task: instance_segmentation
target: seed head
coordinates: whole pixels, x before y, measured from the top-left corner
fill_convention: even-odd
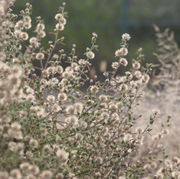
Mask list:
[[[95,57],[95,56],[94,52],[90,51],[89,50],[86,54],[86,57],[89,59],[94,59]]]

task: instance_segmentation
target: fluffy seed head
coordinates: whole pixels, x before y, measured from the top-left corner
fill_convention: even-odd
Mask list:
[[[124,84],[121,84],[119,88],[119,90],[124,92],[128,90],[128,85]]]
[[[40,52],[36,54],[36,59],[39,60],[45,59],[44,58],[44,53]]]
[[[135,61],[132,65],[133,69],[137,70],[140,69],[141,65],[139,62]]]
[[[62,23],[58,23],[57,25],[56,23],[56,29],[55,27],[56,31],[63,31],[64,29],[64,25]]]
[[[128,53],[128,49],[126,48],[121,48],[117,50],[116,49],[115,56],[118,57],[122,57],[127,55]]]
[[[71,116],[65,119],[65,121],[66,123],[75,127],[78,125],[78,118],[75,116]]]
[[[67,101],[67,97],[66,93],[59,93],[58,95],[58,99],[60,102],[64,102]]]
[[[58,159],[59,160],[63,163],[66,163],[67,162],[69,157],[69,152],[68,154],[65,150],[61,149],[58,149],[56,153],[56,155]]]
[[[103,102],[107,102],[108,100],[108,96],[106,95],[100,95],[99,98],[99,100]]]
[[[140,79],[142,77],[142,73],[140,71],[136,71],[135,70],[134,75],[137,79]]]
[[[148,74],[144,74],[142,77],[142,82],[146,84],[149,82],[150,78]]]
[[[25,41],[28,40],[29,36],[26,32],[21,32],[20,34],[20,38]]]
[[[10,175],[12,178],[21,179],[22,177],[22,175],[19,169],[13,169],[12,171],[11,169]]]
[[[76,109],[74,105],[70,105],[68,106],[67,106],[65,110],[67,114],[72,114],[70,115],[76,114]]]
[[[99,92],[99,90],[98,86],[95,85],[90,87],[90,92],[95,94]]]
[[[62,14],[60,13],[59,13],[55,15],[55,19],[58,21],[62,18],[64,18]]]
[[[43,171],[40,175],[40,179],[51,179],[53,177],[53,173],[51,171],[47,170]]]
[[[132,38],[131,37],[128,33],[124,33],[122,36],[122,40],[127,41],[128,41]]]
[[[112,64],[112,68],[116,70],[119,68],[119,63],[117,62],[113,62]]]
[[[86,57],[89,59],[94,59],[95,57],[95,56],[94,52],[90,51],[89,50],[86,54]]]
[[[126,58],[120,58],[119,63],[124,66],[126,67],[128,64],[128,60],[127,62]]]
[[[76,112],[78,113],[82,113],[83,109],[83,104],[79,102],[80,103],[75,103]]]
[[[31,138],[29,142],[29,145],[33,148],[37,148],[38,146],[38,141],[32,138]]]

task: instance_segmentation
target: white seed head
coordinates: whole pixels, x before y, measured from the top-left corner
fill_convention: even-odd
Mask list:
[[[95,94],[99,92],[99,90],[98,86],[94,85],[90,87],[90,92]]]
[[[120,64],[117,62],[113,62],[112,64],[112,68],[116,70],[119,68]]]
[[[66,107],[65,111],[66,113],[71,115],[76,114],[76,109],[74,105],[70,105]]]
[[[53,177],[53,173],[51,171],[47,170],[43,171],[40,175],[40,179],[51,179]]]
[[[122,36],[122,40],[127,41],[128,41],[132,38],[131,37],[128,33],[124,33]]]
[[[135,70],[134,75],[137,79],[140,79],[142,77],[142,73],[140,71],[136,71]]]
[[[37,38],[35,37],[31,37],[29,40],[29,42],[33,47],[38,48],[40,44],[39,43]]]
[[[144,74],[142,77],[142,82],[146,84],[149,82],[150,78],[148,74]]]
[[[45,25],[41,23],[38,23],[36,27],[36,31],[38,32],[44,30],[45,29]]]
[[[51,95],[48,95],[47,97],[47,101],[50,103],[54,103],[55,101],[55,96]]]
[[[86,54],[86,57],[89,59],[94,59],[95,57],[95,56],[94,52],[90,51],[89,50]]]
[[[59,23],[63,24],[64,26],[67,22],[66,19],[63,17],[59,19]]]
[[[119,90],[124,92],[128,90],[128,88],[129,90],[128,85],[124,84],[121,84],[119,88]]]
[[[83,104],[79,102],[80,103],[75,103],[76,112],[81,114],[83,110]]]
[[[65,93],[59,93],[58,95],[58,99],[60,102],[64,102],[67,101],[67,94]]]
[[[132,65],[133,69],[137,70],[140,69],[141,65],[139,62],[135,61]]]
[[[119,61],[120,64],[126,67],[128,64],[128,62],[126,58],[120,58]]]
[[[56,27],[55,30],[58,31],[63,31],[64,29],[64,25],[62,23],[58,23],[57,25],[56,23]]]
[[[107,102],[108,100],[108,96],[106,95],[100,95],[99,98],[100,101],[103,102]]]
[[[66,123],[75,127],[78,125],[78,118],[75,116],[71,116],[65,119],[65,121]]]
[[[17,122],[15,122],[11,124],[11,128],[16,131],[19,130],[21,130],[21,125]]]
[[[38,35],[40,38],[44,38],[46,35],[45,31],[41,30],[43,31],[40,31],[39,30]]]
[[[121,48],[117,50],[116,49],[115,56],[118,57],[122,57],[127,55],[128,53],[128,49],[126,48]]]
[[[39,60],[45,59],[44,58],[44,53],[40,52],[36,54],[36,59]]]
[[[63,163],[66,163],[67,162],[69,157],[69,153],[62,149],[58,149],[56,153],[56,155],[58,159],[59,160]]]
[[[38,141],[32,138],[31,138],[29,142],[29,145],[33,148],[37,148],[38,146]]]
[[[55,15],[55,19],[58,21],[62,18],[64,18],[62,14],[60,13],[59,13]]]
[[[13,169],[12,171],[11,169],[10,175],[12,178],[21,179],[22,177],[22,175],[19,169]]]
[[[20,38],[25,41],[28,40],[29,36],[28,33],[24,32],[21,32],[20,34]]]

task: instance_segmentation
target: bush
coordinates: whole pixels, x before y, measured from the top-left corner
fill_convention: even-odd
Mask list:
[[[0,90],[0,154],[1,158],[0,163],[0,178],[26,178],[30,179],[39,178],[43,179],[56,178],[120,178],[175,178],[179,178],[179,173],[180,159],[176,156],[169,158],[166,154],[160,139],[169,132],[166,128],[168,121],[164,124],[160,133],[151,136],[152,125],[158,114],[154,112],[149,118],[149,124],[144,128],[139,128],[135,127],[136,121],[141,118],[141,114],[137,117],[133,112],[142,93],[149,81],[151,70],[151,64],[141,65],[144,57],[141,49],[138,50],[138,56],[129,64],[126,58],[128,51],[128,42],[130,39],[130,34],[123,34],[121,40],[120,47],[115,53],[116,61],[112,63],[112,70],[103,72],[105,79],[104,81],[98,81],[95,75],[90,78],[89,73],[91,66],[91,62],[95,57],[97,34],[93,33],[90,47],[86,48],[84,55],[84,59],[79,59],[76,55],[76,48],[74,44],[70,53],[65,52],[61,46],[64,44],[64,37],[60,37],[60,32],[63,31],[66,24],[66,13],[64,10],[64,2],[55,16],[56,25],[52,33],[55,37],[55,41],[49,43],[49,48],[45,50],[41,44],[42,39],[46,36],[45,26],[41,18],[37,17],[36,22],[37,24],[33,31],[31,24],[31,5],[27,4],[26,9],[22,11],[19,16],[12,13],[10,7],[11,1],[1,1],[0,18],[0,37],[1,41],[0,46]],[[117,74],[120,66],[125,68],[130,67],[131,68],[122,75]],[[29,38],[29,32],[34,32],[34,36]],[[86,91],[82,91],[85,86]]]

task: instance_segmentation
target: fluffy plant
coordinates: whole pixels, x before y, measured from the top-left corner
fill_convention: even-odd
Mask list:
[[[151,136],[152,125],[158,114],[154,113],[149,117],[149,124],[144,128],[136,128],[135,123],[142,115],[135,116],[133,112],[141,95],[149,80],[151,71],[151,65],[147,63],[145,67],[141,65],[144,58],[141,48],[138,51],[138,55],[130,63],[126,57],[128,53],[128,42],[130,39],[130,34],[123,34],[119,48],[115,52],[115,60],[112,64],[112,70],[104,72],[105,81],[99,81],[95,78],[89,77],[89,72],[91,68],[91,61],[95,59],[95,50],[97,50],[97,34],[92,34],[91,44],[84,53],[84,58],[80,58],[76,56],[76,47],[74,44],[71,51],[67,52],[63,49],[64,39],[61,34],[66,24],[67,14],[64,10],[65,3],[59,8],[59,12],[55,16],[55,23],[54,31],[50,34],[54,35],[54,41],[49,41],[49,48],[45,49],[41,44],[46,35],[45,25],[39,16],[36,20],[36,26],[32,28],[31,19],[31,5],[27,4],[26,9],[20,12],[20,15],[15,15],[9,7],[12,2],[5,0],[1,2],[0,17],[0,116],[0,178],[3,179],[45,179],[56,178],[60,179],[95,178],[129,179],[148,178],[179,178],[180,160],[177,156],[168,158],[161,143],[161,138],[168,133],[166,126],[168,123],[163,125],[162,131],[157,134]],[[119,67],[123,67],[125,71],[123,75],[118,74]],[[86,86],[86,93],[82,90]],[[30,32],[34,32],[31,37]]]
[[[174,37],[174,33],[167,29],[162,32],[158,26],[153,27],[155,28],[157,40],[157,44],[158,46],[157,51],[155,54],[155,55],[157,58],[158,64],[155,65],[157,68],[154,69],[151,86],[152,87],[157,90],[158,89],[160,90],[165,89],[170,86],[176,84],[173,82],[179,83],[180,75],[180,50],[177,43],[176,42]]]

